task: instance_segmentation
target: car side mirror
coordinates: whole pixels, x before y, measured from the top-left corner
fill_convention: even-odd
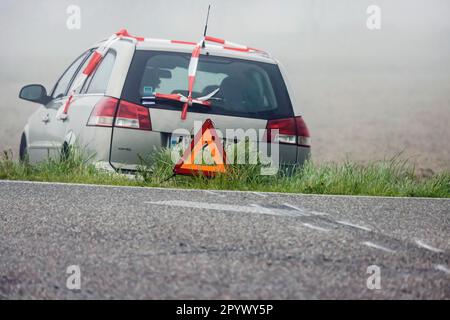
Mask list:
[[[24,100],[41,104],[46,105],[51,99],[47,94],[47,92],[44,86],[36,84],[31,84],[33,85],[28,85],[22,88],[18,97]]]

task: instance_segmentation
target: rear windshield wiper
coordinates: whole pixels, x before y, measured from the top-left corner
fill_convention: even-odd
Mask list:
[[[157,100],[162,102],[166,100],[173,101],[177,101],[186,104],[186,103],[197,104],[209,107],[211,106],[210,100],[214,99],[212,98],[220,91],[220,87],[216,89],[209,94],[202,97],[194,98],[190,99],[179,93],[175,94],[167,94],[155,93],[155,95],[150,97],[142,97],[143,103],[144,105],[148,105],[155,104]],[[143,101],[148,100],[150,101]]]

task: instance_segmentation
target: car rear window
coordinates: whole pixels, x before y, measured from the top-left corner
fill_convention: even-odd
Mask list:
[[[189,108],[189,112],[207,113],[266,119],[289,117],[293,114],[292,107],[284,81],[277,65],[247,60],[207,55],[200,55],[197,74],[193,94],[193,98],[205,96],[217,89],[219,90],[210,101],[213,106],[209,107],[194,105]],[[148,105],[148,101],[155,101],[150,107],[176,110],[180,110],[182,103],[168,100],[161,101],[153,99],[155,93],[171,94],[178,93],[188,96],[188,69],[191,55],[187,53],[177,53],[157,51],[142,51],[138,50],[135,54],[124,87],[122,98],[135,103]]]

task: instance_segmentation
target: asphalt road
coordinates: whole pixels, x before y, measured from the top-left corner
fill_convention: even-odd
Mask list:
[[[191,190],[172,190],[10,182],[0,182],[0,298],[5,299],[91,299],[130,298],[145,299],[345,299],[361,298],[366,299],[450,299],[450,199],[405,199],[299,195]],[[80,267],[81,290],[70,290],[66,287],[67,269],[72,264]],[[374,265],[379,267],[381,289],[369,289],[367,268]]]

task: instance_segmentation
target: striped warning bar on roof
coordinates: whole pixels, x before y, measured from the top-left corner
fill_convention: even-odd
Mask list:
[[[205,106],[212,106],[208,101],[217,91],[211,93],[204,97],[193,99],[192,94],[196,77],[201,50],[203,46],[208,42],[219,44],[223,49],[244,52],[253,52],[267,54],[263,51],[215,37],[207,36],[203,37],[198,43],[186,41],[158,39],[139,37],[131,35],[126,29],[121,29],[119,32],[115,33],[102,44],[92,55],[86,67],[75,81],[72,89],[61,113],[58,112],[58,118],[62,120],[67,119],[70,104],[72,103],[76,92],[80,90],[86,79],[92,74],[109,50],[112,45],[117,41],[123,39],[130,39],[135,42],[155,42],[177,44],[194,46],[189,64],[188,75],[188,96],[186,97],[180,94],[167,94],[159,93],[155,94],[155,99],[166,99],[183,102],[183,106],[181,118],[186,119],[188,109],[193,103]]]

